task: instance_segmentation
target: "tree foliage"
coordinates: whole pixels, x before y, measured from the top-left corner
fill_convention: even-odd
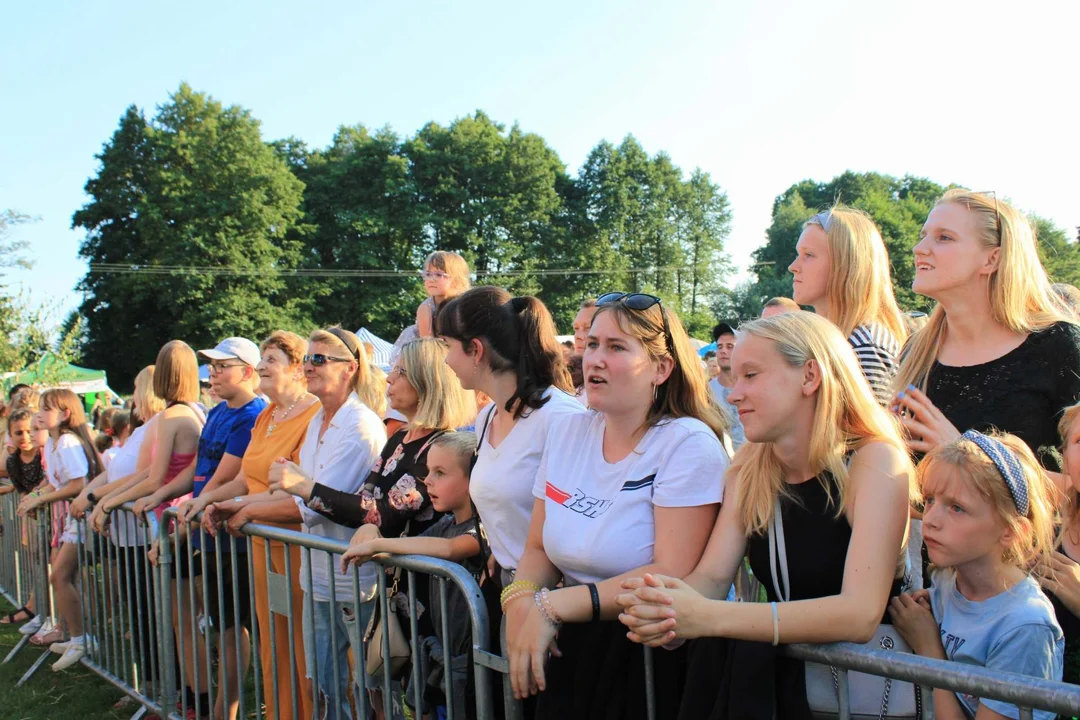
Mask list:
[[[79,288],[86,294],[81,310],[89,325],[85,360],[119,378],[131,378],[152,359],[158,347],[174,337],[195,345],[212,344],[228,334],[261,338],[277,327],[296,327],[305,321],[307,298],[291,288],[281,272],[299,266],[305,249],[289,232],[300,222],[302,185],[275,150],[261,140],[259,123],[244,108],[225,106],[183,84],[149,121],[138,108],[131,106],[99,156],[100,170],[85,186],[91,201],[75,214],[72,225],[87,231],[80,253],[92,266]],[[227,275],[200,271],[204,267],[232,269]],[[112,266],[113,272],[94,272],[98,265]]]

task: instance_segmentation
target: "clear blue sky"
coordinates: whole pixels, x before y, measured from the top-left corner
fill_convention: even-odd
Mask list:
[[[71,214],[86,201],[82,186],[98,165],[95,157],[130,103],[152,112],[183,81],[227,104],[243,105],[262,121],[266,140],[295,135],[313,146],[325,146],[339,124],[388,125],[407,136],[431,119],[443,124],[478,109],[543,136],[574,173],[597,142],[634,134],[650,153],[665,150],[687,172],[699,165],[728,193],[735,217],[728,250],[740,267],[763,241],[774,197],[800,179],[826,180],[847,169],[921,175],[1011,197],[1020,207],[1050,218],[1074,236],[1080,221],[1080,136],[1077,132],[1080,2],[819,1],[619,2],[219,2],[7,3],[0,15],[5,34],[0,53],[0,207],[41,217],[16,235],[30,241],[34,269],[9,273],[8,282],[30,286],[34,297],[70,309],[79,303],[73,288],[87,268],[77,255],[81,234],[70,229]]]

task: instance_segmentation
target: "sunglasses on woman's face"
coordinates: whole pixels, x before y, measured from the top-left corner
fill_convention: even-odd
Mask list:
[[[673,340],[670,330],[666,311],[662,304],[661,298],[650,294],[640,293],[609,292],[599,297],[596,302],[597,307],[618,303],[622,303],[631,310],[644,311],[656,305],[660,306],[666,345],[669,352],[674,355]]]
[[[303,364],[310,364],[315,367],[320,367],[331,362],[351,362],[350,358],[344,358],[322,354],[305,354],[302,359]]]

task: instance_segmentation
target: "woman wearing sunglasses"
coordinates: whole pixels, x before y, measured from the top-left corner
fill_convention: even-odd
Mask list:
[[[390,406],[406,418],[406,426],[390,437],[357,488],[351,489],[289,474],[280,484],[280,488],[300,499],[307,510],[314,511],[341,528],[359,528],[355,535],[349,531],[346,537],[361,541],[378,537],[419,536],[437,520],[422,479],[426,475],[427,453],[435,438],[473,421],[476,413],[474,394],[465,391],[445,363],[447,352],[445,344],[434,338],[424,338],[406,344],[388,376]],[[378,569],[372,562],[361,567],[361,577],[375,577]],[[374,604],[372,600],[360,613],[363,628]],[[367,687],[381,688],[382,680],[372,678]],[[372,705],[381,713],[382,701],[376,696]],[[425,585],[416,589],[419,597],[427,597]],[[401,590],[407,593],[407,585],[403,580]]]
[[[723,477],[730,460],[723,444],[728,422],[708,388],[704,371],[677,316],[667,311],[658,297],[642,294],[610,293],[599,298],[583,356],[585,382],[593,412],[566,417],[550,429],[532,491],[534,500],[527,543],[515,580],[504,593],[512,687],[519,699],[539,692],[536,717],[632,717],[642,714],[645,703],[643,651],[628,640],[615,603],[622,579],[655,572],[681,577],[692,571],[708,540],[723,494]],[[685,655],[682,651],[655,657],[655,684],[662,706],[678,706]]]

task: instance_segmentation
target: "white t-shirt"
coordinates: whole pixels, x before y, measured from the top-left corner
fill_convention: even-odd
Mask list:
[[[105,469],[107,470],[110,464],[121,448],[117,445],[113,445],[101,453],[102,461]]]
[[[359,493],[387,439],[384,425],[378,415],[360,401],[355,391],[336,412],[321,440],[318,434],[325,414],[321,407],[310,422],[299,456],[299,465],[304,474],[316,482],[344,492]],[[330,574],[327,564],[327,552],[312,551],[311,588],[308,582],[307,553],[301,555],[301,587],[318,601],[330,601]],[[301,514],[303,531],[326,538],[348,542],[356,530],[335,523],[307,506],[298,496],[295,500]],[[340,555],[332,554],[335,579],[335,601],[353,603],[352,575],[340,573]],[[360,589],[363,601],[373,594],[377,580],[377,570],[372,563],[365,563],[359,570]]]
[[[89,472],[89,464],[82,444],[78,437],[71,433],[64,432],[55,440],[50,436],[46,442],[46,461],[49,484],[55,489],[60,489],[73,480],[81,478],[86,478]]]
[[[720,503],[723,497],[723,477],[730,461],[720,441],[707,425],[693,418],[668,419],[649,429],[634,451],[615,464],[603,458],[604,416],[598,412],[566,418],[551,428],[534,488],[534,496],[545,501],[544,547],[549,558],[563,574],[568,584],[598,582],[652,563],[655,538],[654,507],[692,507]]]
[[[115,450],[112,461],[106,466],[106,479],[110,483],[136,473],[139,452],[146,433],[146,425],[135,428],[124,445],[109,449]],[[110,535],[114,543],[120,546],[144,545],[146,541],[146,527],[141,522],[137,522],[131,513],[124,511],[117,511],[113,516],[113,530]]]
[[[487,424],[487,431],[480,443],[478,458],[470,478],[470,494],[484,525],[491,550],[501,567],[510,570],[516,569],[525,548],[533,505],[533,489],[549,429],[576,415],[586,415],[586,411],[573,396],[555,388],[549,388],[544,395],[548,400],[542,407],[528,411],[513,427],[496,449],[488,442],[491,429],[488,419],[495,410],[495,402],[484,408],[476,419],[476,433],[481,434]]]

